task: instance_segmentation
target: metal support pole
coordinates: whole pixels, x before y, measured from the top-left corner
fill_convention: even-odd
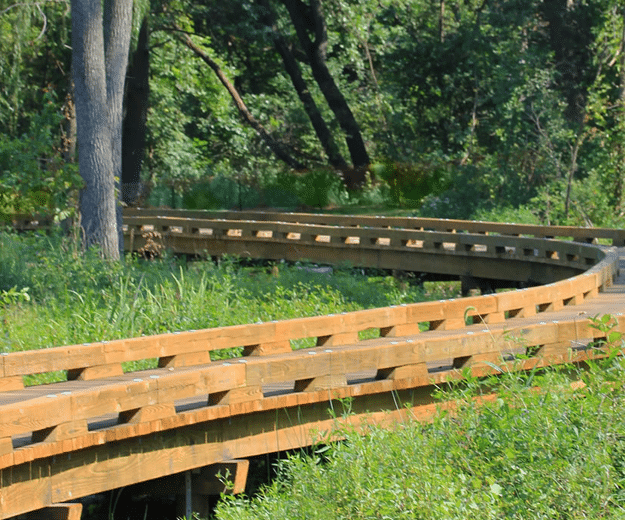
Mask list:
[[[192,501],[192,490],[191,471],[187,470],[185,473],[185,516],[186,520],[191,520],[193,512]]]

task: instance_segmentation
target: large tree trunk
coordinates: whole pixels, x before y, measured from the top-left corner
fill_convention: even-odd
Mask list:
[[[85,246],[99,245],[104,256],[111,258],[119,258],[119,243],[116,216],[116,204],[113,165],[111,149],[112,138],[111,129],[108,119],[106,77],[104,55],[104,43],[102,27],[102,10],[100,0],[72,0],[72,28],[73,66],[75,90],[80,172],[85,184],[80,197],[81,226],[84,234]]]
[[[147,117],[149,97],[149,57],[147,16],[143,21],[139,34],[137,46],[128,69],[126,88],[126,108],[123,125],[122,154],[122,202],[126,205],[131,206],[137,204],[141,190],[141,170],[145,152],[145,146],[147,127]]]
[[[366,169],[370,161],[359,127],[347,102],[340,90],[328,68],[326,61],[327,39],[327,31],[320,0],[310,0],[310,6],[299,0],[282,0],[288,11],[300,42],[310,63],[312,73],[331,110],[332,110],[345,134],[346,143],[349,150],[354,169],[344,172],[345,181],[348,188],[356,188],[364,183]]]
[[[85,185],[80,198],[81,226],[83,230],[85,246],[99,245],[105,258],[120,259],[120,230],[115,185],[121,174],[121,124],[124,80],[127,63],[132,14],[132,0],[112,0],[105,2],[107,27],[103,27],[102,4],[100,0],[71,0],[72,22],[73,68],[75,91],[79,154],[79,169]]]
[[[311,122],[317,136],[327,156],[330,165],[341,170],[346,170],[348,166],[341,154],[331,132],[325,122],[321,113],[314,100],[302,75],[298,64],[289,45],[277,29],[274,15],[268,0],[258,0],[264,11],[263,22],[271,29],[275,48],[282,58],[285,68]]]

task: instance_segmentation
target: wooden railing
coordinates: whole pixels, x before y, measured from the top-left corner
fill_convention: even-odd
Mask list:
[[[407,270],[406,255],[428,254],[463,270],[469,260],[481,263],[488,261],[531,266],[532,273],[550,281],[549,285],[446,301],[411,304],[332,315],[183,332],[0,355],[0,470],[25,463],[200,423],[350,397],[374,396],[410,388],[421,388],[462,377],[464,368],[479,376],[504,370],[515,370],[604,356],[603,349],[587,348],[591,341],[606,335],[593,327],[589,317],[572,312],[554,322],[549,313],[583,303],[611,285],[618,271],[618,254],[582,243],[509,236],[489,236],[496,228],[469,223],[453,224],[455,232],[417,231],[415,221],[383,219],[382,226],[362,227],[367,218],[348,217],[350,223],[360,222],[361,227],[317,222],[284,222],[253,220],[233,220],[229,220],[126,216],[126,247],[135,250],[145,243],[146,232],[159,232],[165,246],[200,251],[258,247],[253,254],[290,252],[295,244],[302,251],[323,250],[326,259],[339,260],[352,251],[373,263]],[[24,389],[24,375],[66,370],[68,381]],[[124,374],[122,362],[158,358],[158,369]],[[584,241],[603,237],[619,245],[622,236],[615,231],[594,235],[587,229]],[[238,357],[211,361],[211,352],[240,347]],[[293,341],[308,338],[315,347],[293,350]],[[19,513],[0,502],[0,519]],[[617,329],[625,330],[625,316],[616,314]],[[377,337],[361,340],[361,333],[373,329]],[[53,502],[67,500],[71,495],[55,496]],[[84,484],[85,495],[97,488]],[[43,497],[36,507],[47,505]]]
[[[571,239],[578,242],[595,243],[599,240],[604,240],[611,245],[619,247],[625,246],[625,230],[614,228],[596,228],[565,226],[549,226],[442,219],[411,217],[398,217],[359,215],[316,214],[251,211],[228,211],[182,210],[154,208],[147,209],[139,208],[125,208],[124,217],[165,217],[202,220],[207,219],[268,221],[350,227],[386,227],[406,229],[466,233],[488,234],[545,238]]]

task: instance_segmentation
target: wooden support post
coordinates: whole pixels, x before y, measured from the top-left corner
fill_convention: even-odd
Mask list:
[[[495,312],[483,315],[478,315],[474,317],[474,323],[494,324],[501,323],[505,322],[505,316],[503,312]],[[477,317],[477,322],[476,320]]]
[[[68,370],[68,380],[83,380],[85,381],[119,376],[124,374],[120,363],[114,363],[116,364],[102,365]]]
[[[396,367],[391,367],[377,370],[376,379],[388,379],[393,380],[415,378],[420,378],[425,382],[429,380],[429,375],[426,363],[416,363],[418,364],[407,365]]]
[[[229,405],[258,400],[263,398],[262,386],[246,386],[239,388],[235,388],[227,391],[211,393],[208,400],[208,405]]]
[[[347,385],[346,375],[342,374],[338,374],[334,375],[329,375],[316,377],[314,378],[299,380],[295,382],[294,389],[297,392],[310,392],[335,388],[345,386]]]
[[[143,486],[147,493],[153,493],[154,489],[173,490],[179,497],[177,508],[178,516],[186,515],[189,520],[195,512],[200,518],[206,518],[210,516],[210,504],[212,500],[222,494],[238,494],[244,492],[246,487],[249,468],[249,460],[232,460],[184,472],[184,479],[179,475],[174,475],[158,480],[162,484],[152,485],[148,482]]]
[[[430,330],[452,330],[462,328],[466,327],[465,326],[464,318],[451,318],[453,319],[434,320],[430,321]]]
[[[358,332],[349,332],[345,333],[336,334],[325,336],[319,336],[317,339],[317,346],[336,346],[359,343]]]
[[[569,341],[565,342],[561,342],[541,345],[532,349],[528,349],[533,357],[551,357],[557,355],[559,356],[564,355],[568,355],[571,346]]]
[[[194,492],[204,495],[237,494],[244,492],[246,487],[249,468],[249,461],[244,459],[237,459],[219,463],[203,468],[194,483]]]
[[[120,423],[136,423],[147,422],[173,416],[176,414],[174,404],[172,403],[165,403],[160,405],[150,405],[136,409],[124,411],[119,414],[119,419]]]
[[[292,352],[292,348],[289,340],[284,340],[282,341],[270,342],[252,345],[244,347],[243,356],[259,356]]]
[[[545,312],[558,311],[562,309],[564,307],[563,300],[559,299],[549,302],[543,304],[539,304],[538,307],[539,312]]]
[[[175,356],[167,356],[159,358],[158,365],[159,368],[172,368],[202,365],[211,363],[210,355],[208,351],[200,351],[198,352],[192,352],[174,355]]]
[[[420,333],[419,324],[417,323],[408,323],[404,324],[400,324],[388,327],[380,327],[380,337],[399,337],[413,335]]]
[[[8,377],[0,377],[0,392],[4,392],[16,390],[22,390],[24,387],[23,380],[22,376],[12,376]]]
[[[486,362],[496,364],[501,362],[501,353],[497,351],[495,352],[490,352],[480,353],[468,356],[454,357],[452,365],[454,369],[461,369],[469,367],[474,368],[485,364]]]
[[[191,471],[189,470],[185,472],[185,518],[188,520],[192,519],[193,511],[193,505],[192,501],[193,497],[192,488],[192,478]]]
[[[528,306],[517,309],[512,309],[508,311],[510,318],[525,318],[537,315],[536,314],[536,305],[530,305]]]
[[[58,425],[33,432],[32,437],[32,442],[50,442],[62,440],[78,436],[87,433],[88,429],[87,423],[84,419],[77,421],[70,421]]]
[[[4,455],[8,453],[12,452],[13,448],[12,438],[10,437],[3,437],[5,438],[0,438],[0,455]]]

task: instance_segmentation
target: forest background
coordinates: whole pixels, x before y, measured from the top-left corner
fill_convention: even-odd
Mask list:
[[[134,2],[133,33],[125,96],[121,196],[124,203],[208,209],[266,207],[294,209],[360,205],[410,208],[411,215],[613,227],[622,225],[625,214],[625,142],[625,3],[613,0],[324,0],[232,0],[226,1],[142,0]],[[45,211],[63,219],[75,212],[81,183],[76,160],[76,132],[71,80],[71,14],[68,0],[0,1],[0,213]]]

